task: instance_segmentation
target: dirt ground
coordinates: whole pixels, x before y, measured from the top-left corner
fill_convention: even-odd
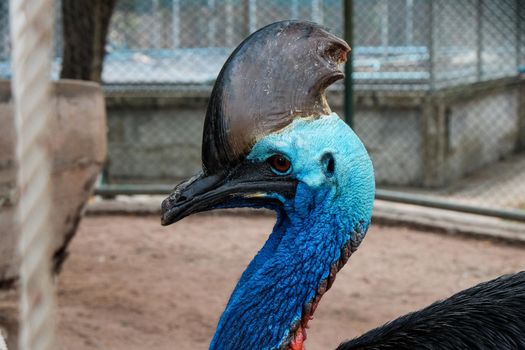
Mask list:
[[[60,312],[59,332],[64,349],[84,350],[93,349],[127,350],[132,349],[206,349],[214,331],[218,318],[239,275],[266,238],[273,225],[272,217],[201,216],[188,218],[173,226],[161,227],[157,217],[106,216],[85,218],[71,248],[71,255],[59,278],[58,297]],[[307,344],[308,350],[333,349],[343,340],[360,334],[389,320],[482,281],[525,268],[525,248],[400,228],[373,225],[360,249],[351,258],[348,265],[339,273],[333,287],[322,300],[309,329]],[[0,320],[15,309],[12,297],[4,295],[0,300]]]

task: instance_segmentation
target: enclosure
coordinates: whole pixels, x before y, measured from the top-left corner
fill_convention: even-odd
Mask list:
[[[72,129],[86,132],[95,125],[98,137],[86,141],[85,151],[96,152],[96,168],[101,164],[106,145],[101,125],[105,120],[102,92],[107,115],[107,158],[97,179],[94,195],[88,199],[95,176],[90,173],[80,184],[73,177],[55,179],[55,186],[66,191],[76,186],[82,195],[73,207],[61,193],[52,198],[71,214],[55,213],[54,222],[67,223],[67,234],[53,246],[57,271],[68,255],[57,282],[59,319],[57,336],[65,349],[182,349],[207,348],[230,292],[242,271],[266,239],[276,218],[268,212],[234,212],[195,216],[169,228],[161,228],[157,215],[160,202],[175,184],[201,171],[202,130],[208,102],[217,74],[236,46],[253,32],[270,23],[289,18],[314,21],[350,43],[352,51],[345,69],[346,79],[331,86],[327,92],[330,107],[356,131],[372,157],[378,191],[372,227],[365,241],[321,304],[309,331],[308,349],[336,348],[339,342],[475,284],[525,267],[525,214],[525,3],[521,0],[289,0],[116,0],[105,43],[93,50],[102,50],[103,61],[91,63],[91,69],[101,69],[101,91],[93,83],[85,83],[96,102],[76,100],[74,88],[63,88],[56,119],[69,121]],[[4,237],[0,235],[0,252],[8,263],[4,275],[0,258],[0,334],[7,329],[10,350],[18,346],[12,335],[18,331],[16,289],[17,260],[13,258],[17,236]],[[53,81],[63,78],[64,52],[70,49],[74,60],[81,62],[92,48],[83,44],[85,31],[64,30],[64,5],[76,2],[64,0],[53,3],[53,44],[50,76]],[[14,232],[15,225],[4,225],[16,206],[14,160],[0,161],[0,224]],[[9,1],[0,3],[0,79],[14,80],[9,10]],[[68,165],[51,160],[54,167],[76,173],[84,166],[97,173],[85,154],[80,154]],[[8,82],[2,82],[2,110],[9,119],[14,109]],[[66,151],[83,142],[74,132],[61,128],[68,142],[54,147]],[[14,128],[2,122],[0,135],[14,136]],[[457,211],[446,215],[436,209],[415,209],[414,204]],[[471,213],[499,217],[488,219]],[[77,41],[66,42],[68,35]],[[88,216],[79,222],[86,209]]]
[[[353,31],[351,44],[353,48],[352,79],[330,89],[329,96],[333,109],[352,123],[372,154],[379,186],[411,192],[423,192],[481,206],[522,208],[525,202],[525,190],[523,185],[525,118],[523,72],[525,68],[525,8],[519,0],[484,1],[357,0],[345,8],[343,1],[263,1],[251,0],[199,1],[157,0],[149,2],[122,0],[117,3],[109,29],[106,55],[102,77],[108,109],[109,153],[102,187],[115,192],[148,192],[162,184],[171,184],[196,172],[200,167],[201,130],[209,94],[214,80],[227,56],[242,39],[261,26],[281,19],[297,18],[315,21],[326,26],[337,35],[344,36],[344,24]],[[0,76],[10,78],[6,2],[0,12],[3,17]],[[62,49],[60,11],[56,10],[54,77],[58,76]],[[345,113],[343,106],[345,91],[353,90],[353,114]],[[465,186],[465,177],[475,184],[477,178],[490,179],[481,186]]]

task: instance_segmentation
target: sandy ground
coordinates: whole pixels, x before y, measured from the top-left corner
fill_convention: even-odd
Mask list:
[[[71,248],[71,255],[59,279],[60,337],[64,348],[77,350],[100,349],[128,350],[133,349],[206,349],[220,314],[235,283],[243,269],[264,241],[273,224],[271,217],[196,216],[188,218],[173,226],[161,227],[157,217],[104,216],[85,218]],[[352,256],[349,263],[338,275],[334,286],[322,300],[309,329],[307,344],[308,350],[333,349],[344,339],[358,335],[389,320],[484,280],[525,268],[525,248],[423,232],[402,228],[373,226],[357,253]],[[0,298],[0,319],[9,318],[16,308],[11,296],[3,294]]]

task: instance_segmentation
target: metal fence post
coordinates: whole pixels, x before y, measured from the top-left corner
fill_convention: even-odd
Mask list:
[[[172,44],[174,48],[179,48],[180,46],[180,5],[179,0],[172,0]]]
[[[257,8],[256,0],[248,0],[248,34],[250,34],[254,32],[257,28],[257,12],[256,8]]]
[[[521,0],[515,0],[516,2],[516,68],[518,72],[520,70],[521,58],[521,16],[520,18],[521,13],[520,4]]]
[[[434,10],[434,6],[435,2],[429,2],[429,33],[428,42],[429,76],[429,91],[433,91],[435,87],[435,57],[436,53],[434,49],[434,16],[436,16],[436,11]]]
[[[217,18],[216,16],[212,16],[208,22],[207,25],[208,25],[207,36],[208,43],[209,47],[214,45],[216,41],[216,37],[215,37],[217,30]],[[211,13],[215,13],[216,11],[216,5],[215,0],[208,0],[207,3],[207,10]]]
[[[516,0],[516,18],[517,16],[516,25],[517,32],[516,34],[517,38],[516,53],[516,62],[518,74],[522,74],[525,63],[521,61],[521,52],[522,36],[521,31],[523,27],[523,23],[521,23],[525,18],[525,12],[520,6],[520,2],[523,0]],[[519,99],[518,110],[518,128],[519,132],[518,139],[518,150],[523,151],[525,150],[525,97],[523,97],[525,93],[525,86],[521,86],[519,91],[521,98]]]
[[[298,19],[299,17],[299,5],[298,0],[292,0],[291,3],[291,18],[294,19]]]
[[[482,38],[483,40],[482,33],[483,28],[482,25],[482,18],[483,12],[482,8],[483,4],[482,5],[482,0],[478,0],[477,3],[476,19],[477,35],[477,45],[476,49],[477,57],[476,55],[477,63],[476,71],[477,73],[477,81],[482,81]]]
[[[344,38],[352,49],[348,54],[345,66],[344,97],[344,119],[349,126],[353,127],[354,122],[353,113],[353,77],[352,79],[353,71],[353,52],[354,48],[353,41],[353,0],[344,0]]]
[[[318,0],[311,0],[311,13],[312,21],[321,24],[323,23],[323,10],[321,2]]]
[[[154,19],[152,23],[153,24],[152,29],[152,46],[156,49],[160,49],[162,46],[161,42],[162,40],[162,26],[160,6],[159,0],[154,0],[152,4],[151,11],[151,17]]]
[[[227,0],[224,2],[225,14],[225,38],[226,46],[229,47],[233,47],[235,46],[234,35],[234,10],[233,1],[231,0]]]
[[[414,0],[406,0],[406,22],[405,35],[405,39],[406,45],[413,45],[413,35],[414,13]]]

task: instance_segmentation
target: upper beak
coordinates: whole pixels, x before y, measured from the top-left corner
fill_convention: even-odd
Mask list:
[[[195,213],[218,208],[254,206],[261,207],[268,207],[281,204],[280,198],[291,198],[295,192],[296,180],[286,177],[276,177],[261,171],[255,166],[246,166],[240,165],[232,172],[228,174],[221,174],[205,175],[201,173],[194,177],[177,185],[171,194],[161,203],[161,225],[169,225],[178,221],[185,217]]]

